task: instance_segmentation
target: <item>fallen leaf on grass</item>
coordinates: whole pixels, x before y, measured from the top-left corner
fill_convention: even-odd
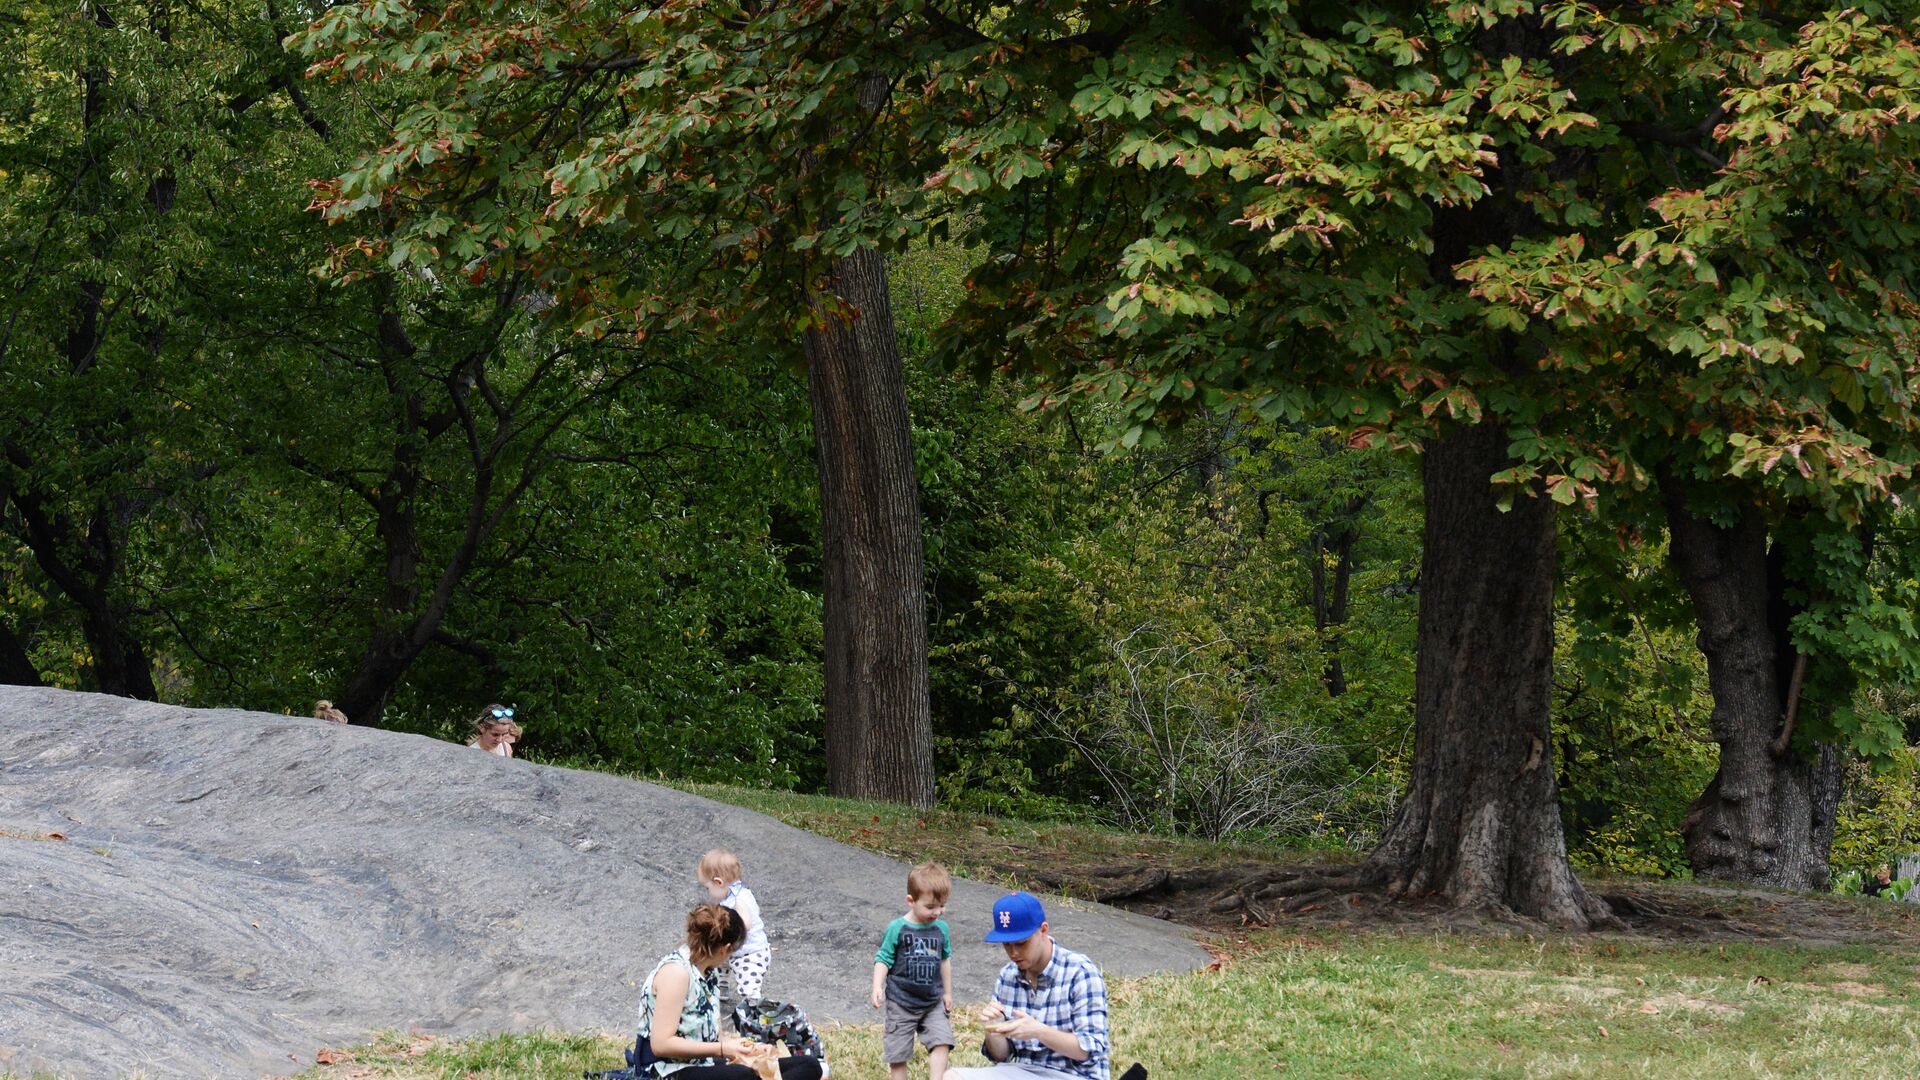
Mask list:
[[[316,1063],[322,1065],[330,1065],[351,1060],[353,1056],[352,1051],[338,1050],[327,1048],[322,1048],[316,1052],[315,1059]]]
[[[404,1056],[409,1058],[421,1056],[429,1052],[437,1038],[433,1034],[417,1031],[410,1032],[413,1042],[404,1052]]]
[[[1755,975],[1749,982],[1749,986],[1771,985],[1773,981],[1768,977],[1764,975]]]
[[[1604,1026],[1599,1026],[1598,1028],[1599,1034],[1603,1037],[1610,1037],[1610,1031]]]
[[[1660,1012],[1659,1008],[1651,1003],[1647,1003],[1639,1006],[1639,1011],[1644,1014],[1653,1015],[1658,1015]]]

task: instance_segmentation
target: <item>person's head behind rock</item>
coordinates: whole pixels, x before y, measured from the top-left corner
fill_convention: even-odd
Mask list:
[[[523,730],[514,720],[514,710],[510,707],[492,704],[482,710],[473,722],[474,744],[487,751],[511,755],[511,745],[523,735]],[[504,751],[497,749],[502,742],[508,744],[508,749]]]

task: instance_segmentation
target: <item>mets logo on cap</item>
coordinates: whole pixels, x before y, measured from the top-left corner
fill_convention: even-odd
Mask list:
[[[1030,893],[1016,892],[1000,898],[994,903],[990,930],[985,936],[986,942],[1005,943],[1025,941],[1038,932],[1046,922],[1046,916],[1040,901]]]

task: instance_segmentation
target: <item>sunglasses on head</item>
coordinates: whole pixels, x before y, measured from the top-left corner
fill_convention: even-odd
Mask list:
[[[514,710],[510,708],[495,707],[489,710],[493,718],[500,719],[507,719],[514,717]]]

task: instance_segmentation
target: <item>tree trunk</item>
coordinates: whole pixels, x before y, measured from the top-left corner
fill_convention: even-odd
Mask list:
[[[349,471],[316,469],[296,455],[296,465],[353,492],[372,509],[386,565],[374,625],[345,687],[332,699],[354,724],[377,725],[409,667],[430,644],[439,643],[498,669],[489,651],[442,630],[464,582],[517,504],[558,457],[548,452],[549,443],[590,404],[611,401],[652,365],[637,361],[587,387],[573,383],[553,353],[529,379],[508,392],[493,384],[488,361],[500,351],[522,294],[516,282],[496,290],[491,313],[474,321],[481,333],[468,341],[447,376],[444,355],[424,361],[403,320],[393,280],[383,276],[373,281],[374,341],[392,412],[392,444],[383,479],[373,487]],[[468,468],[462,528],[452,543],[422,541],[419,507],[423,500],[452,499],[452,485],[428,475],[428,445],[448,431],[457,431],[466,448]]]
[[[9,621],[0,618],[0,685],[39,686],[43,683],[26,650]]]
[[[65,511],[59,493],[50,485],[30,486],[41,451],[29,452],[9,430],[2,448],[19,478],[6,486],[25,530],[25,540],[37,564],[63,596],[80,610],[82,632],[90,653],[89,673],[94,689],[104,693],[157,701],[150,663],[131,624],[133,613],[113,596],[122,567],[125,506],[96,491],[106,486],[107,474],[89,477],[92,487],[71,501],[92,506],[77,518]],[[113,251],[113,234],[104,221],[112,180],[107,90],[111,74],[106,61],[91,56],[81,72],[80,161],[75,183],[75,207],[86,224],[86,245],[98,264],[106,265]],[[106,283],[96,275],[83,275],[74,285],[63,346],[68,374],[76,383],[86,379],[100,361],[106,340],[102,312],[107,294]],[[87,5],[97,29],[112,32],[119,25],[103,3]],[[172,188],[153,188],[149,196],[158,214],[170,211]],[[84,440],[100,438],[100,433],[83,425],[77,436]],[[129,412],[122,403],[118,422],[125,423]]]
[[[40,686],[43,682],[10,618],[0,616],[0,685]],[[12,496],[12,481],[4,469],[4,461],[0,461],[0,514],[4,514]],[[0,518],[0,524],[4,524],[4,518]]]
[[[101,505],[84,528],[59,514],[47,499],[16,484],[10,486],[13,504],[25,528],[27,545],[41,570],[67,600],[79,609],[83,636],[91,653],[88,669],[95,691],[157,702],[158,694],[144,649],[129,623],[130,613],[114,602],[111,593],[120,573],[122,550],[116,538],[116,511]],[[15,456],[17,448],[8,445],[8,454],[14,465],[24,471],[24,459]]]
[[[152,679],[152,665],[142,646],[115,607],[102,593],[82,599],[82,627],[92,653],[91,673],[98,692],[150,701],[159,701],[157,686]]]
[[[1838,753],[1826,746],[1813,763],[1790,751],[1778,757],[1771,751],[1784,722],[1795,655],[1788,631],[1792,612],[1785,600],[1785,578],[1777,552],[1769,557],[1767,522],[1757,506],[1742,506],[1737,520],[1726,529],[1694,514],[1688,505],[1686,486],[1664,470],[1660,479],[1670,530],[1670,556],[1691,598],[1698,627],[1697,644],[1706,659],[1714,703],[1710,729],[1719,748],[1718,772],[1690,809],[1682,828],[1690,863],[1698,877],[1794,889],[1816,889],[1825,887],[1842,763]]]
[[[349,723],[377,727],[395,689],[420,650],[409,646],[409,634],[384,627],[376,631],[361,654],[345,686],[334,700],[336,705],[348,718]]]
[[[1489,477],[1509,466],[1504,429],[1498,425],[1468,426],[1426,446],[1423,463],[1425,520],[1416,683],[1416,740],[1410,787],[1397,818],[1368,862],[1367,870],[1385,876],[1389,895],[1440,896],[1454,906],[1533,916],[1565,927],[1586,928],[1611,918],[1602,903],[1589,896],[1573,874],[1566,855],[1549,734],[1556,532],[1553,504],[1541,496],[1518,497],[1510,511],[1499,511]]]
[[[1311,541],[1311,597],[1317,637],[1324,660],[1321,678],[1330,698],[1342,696],[1347,690],[1342,661],[1342,630],[1348,618],[1350,585],[1353,566],[1353,552],[1359,528],[1357,518],[1367,500],[1361,496],[1350,502],[1336,521],[1316,528]],[[1330,596],[1327,580],[1329,554],[1333,562],[1333,579]]]
[[[822,288],[808,298],[818,323],[804,335],[822,500],[824,601],[826,742],[830,794],[930,806],[934,797],[921,522],[909,416],[888,294],[885,257],[875,251],[860,251],[834,263]]]

